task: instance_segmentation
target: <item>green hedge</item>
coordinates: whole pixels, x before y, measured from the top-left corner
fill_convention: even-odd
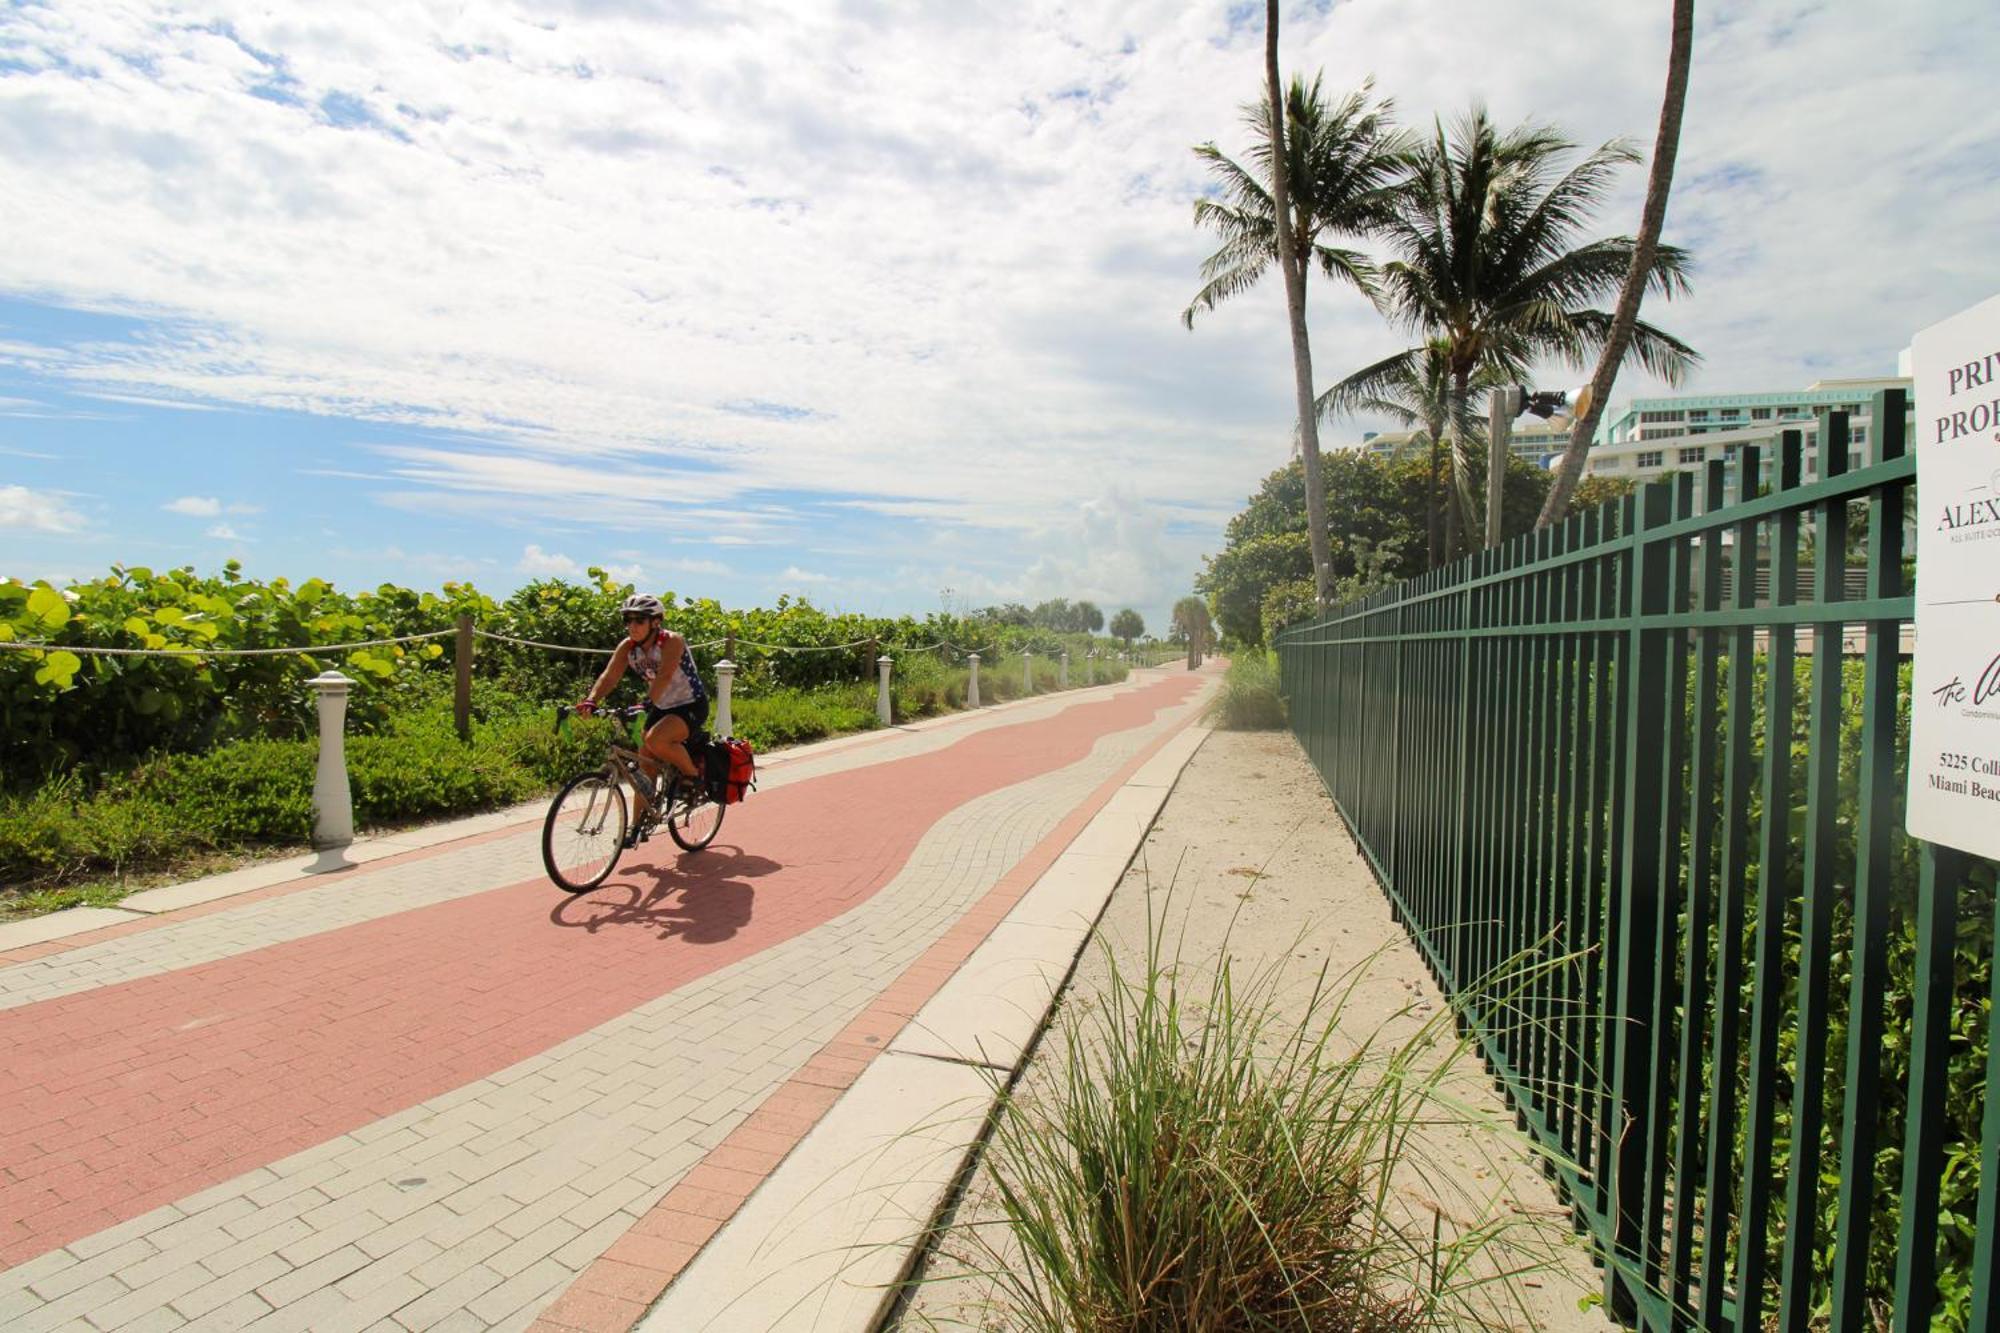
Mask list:
[[[584,581],[536,580],[498,602],[461,583],[431,594],[389,584],[349,594],[320,579],[252,581],[232,561],[216,576],[115,565],[108,576],[58,587],[0,577],[0,641],[50,645],[46,650],[0,650],[0,785],[16,791],[72,771],[90,777],[128,770],[142,758],[162,752],[195,753],[239,739],[306,740],[315,726],[306,677],[336,667],[357,681],[348,705],[350,734],[387,732],[452,680],[456,646],[453,637],[336,653],[198,657],[198,650],[256,650],[378,640],[451,629],[460,614],[496,635],[609,652],[620,636],[619,606],[633,588],[593,569]],[[939,641],[1008,661],[1025,646],[1041,654],[1112,650],[1112,639],[1036,629],[982,616],[872,617],[823,611],[805,601],[781,597],[773,608],[736,608],[662,591],[670,626],[698,645],[734,643],[738,688],[746,698],[777,691],[872,690],[880,651],[914,664]],[[576,699],[603,667],[605,657],[480,639],[475,646],[474,678],[512,696],[551,703]],[[794,736],[810,725],[791,707],[789,718],[773,718],[773,737]],[[695,656],[709,685],[724,648],[705,645]],[[71,650],[134,649],[174,655],[111,657]]]
[[[215,853],[304,844],[310,837],[317,742],[303,739],[230,741],[196,754],[163,754],[120,773],[86,777],[73,771],[27,791],[0,794],[0,892],[51,888],[93,879],[169,871]],[[474,682],[472,743],[461,743],[452,724],[449,681],[417,682],[406,692],[409,708],[389,713],[380,731],[348,738],[348,770],[357,826],[366,829],[472,812],[530,799],[601,759],[612,722],[601,719],[579,721],[559,734],[554,709],[485,681]],[[732,698],[733,732],[762,751],[877,727],[874,686],[855,683],[812,689],[753,684]],[[934,715],[963,706],[968,672],[926,655],[910,655],[893,678],[892,711],[899,721]],[[1053,667],[1036,675],[1039,689],[1054,689]],[[1018,665],[1000,697],[1019,693]],[[988,703],[997,699],[983,676],[981,689]],[[619,700],[637,697],[626,687]]]

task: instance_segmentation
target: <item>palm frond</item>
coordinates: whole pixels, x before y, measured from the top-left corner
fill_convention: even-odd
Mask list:
[[[1678,338],[1643,320],[1637,320],[1625,358],[1626,364],[1636,362],[1648,372],[1671,386],[1679,386],[1702,361],[1700,353]],[[1571,318],[1590,347],[1601,348],[1608,338],[1612,317],[1608,312],[1597,310],[1572,312]]]
[[[1395,395],[1395,386],[1411,379],[1423,349],[1411,348],[1353,372],[1322,393],[1315,401],[1316,418],[1323,422],[1338,416],[1354,415],[1361,410],[1360,404],[1368,399]]]
[[[1221,272],[1202,286],[1180,317],[1184,327],[1191,330],[1197,312],[1213,310],[1219,303],[1247,289],[1256,283],[1268,265],[1267,261],[1240,266]]]

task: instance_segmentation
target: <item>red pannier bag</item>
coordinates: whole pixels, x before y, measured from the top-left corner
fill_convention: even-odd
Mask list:
[[[755,758],[751,747],[746,741],[730,738],[720,743],[728,757],[727,777],[723,785],[722,799],[724,804],[740,803],[755,783]]]

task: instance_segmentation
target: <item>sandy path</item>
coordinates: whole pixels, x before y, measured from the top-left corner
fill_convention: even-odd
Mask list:
[[[1349,839],[1315,775],[1288,734],[1216,732],[1191,762],[1108,908],[1099,930],[1127,977],[1143,974],[1149,910],[1183,961],[1184,993],[1202,993],[1225,945],[1239,977],[1263,967],[1280,968],[1280,1003],[1299,1013],[1321,968],[1367,967],[1346,1009],[1341,1034],[1359,1039],[1380,1023],[1384,1036],[1408,1036],[1441,1013],[1444,1002]],[[1549,1220],[1533,1230],[1536,1242],[1552,1251],[1546,1267],[1513,1287],[1521,1307],[1497,1313],[1495,1327],[1606,1332],[1611,1326],[1600,1313],[1579,1311],[1578,1299],[1599,1289],[1600,1279],[1580,1244],[1572,1241],[1561,1210],[1476,1061],[1463,1061],[1452,1094],[1493,1121],[1492,1127],[1444,1129],[1424,1135],[1425,1171],[1409,1173],[1402,1201],[1426,1218],[1433,1204],[1462,1220],[1502,1213]],[[968,1247],[962,1236],[950,1236],[924,1270],[925,1282],[896,1327],[906,1331],[958,1328],[1001,1330],[1012,1325],[984,1280],[966,1275]],[[1095,940],[1086,950],[1055,1022],[1060,1025],[1104,993],[1111,973]],[[1063,1040],[1055,1030],[1045,1035],[1022,1081],[1023,1096],[1037,1098],[1051,1086]],[[960,1224],[996,1219],[989,1174],[982,1163],[957,1214]]]

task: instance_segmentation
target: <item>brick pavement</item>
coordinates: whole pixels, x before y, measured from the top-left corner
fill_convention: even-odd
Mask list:
[[[765,1161],[747,1120],[804,1071],[840,1071],[825,1052],[1106,778],[1186,718],[1187,679],[1171,678],[894,741],[861,755],[809,763],[733,812],[717,851],[672,862],[651,846],[594,896],[564,899],[538,878],[506,883],[522,834],[279,897],[0,970],[0,980],[38,968],[36,987],[11,989],[0,1022],[0,1056],[32,1077],[0,1089],[0,1263],[0,1323],[7,1327],[523,1327],[581,1271],[615,1284],[619,1259],[592,1266],[668,1193],[701,1206],[701,1184]],[[149,974],[131,974],[148,941],[168,946]]]

